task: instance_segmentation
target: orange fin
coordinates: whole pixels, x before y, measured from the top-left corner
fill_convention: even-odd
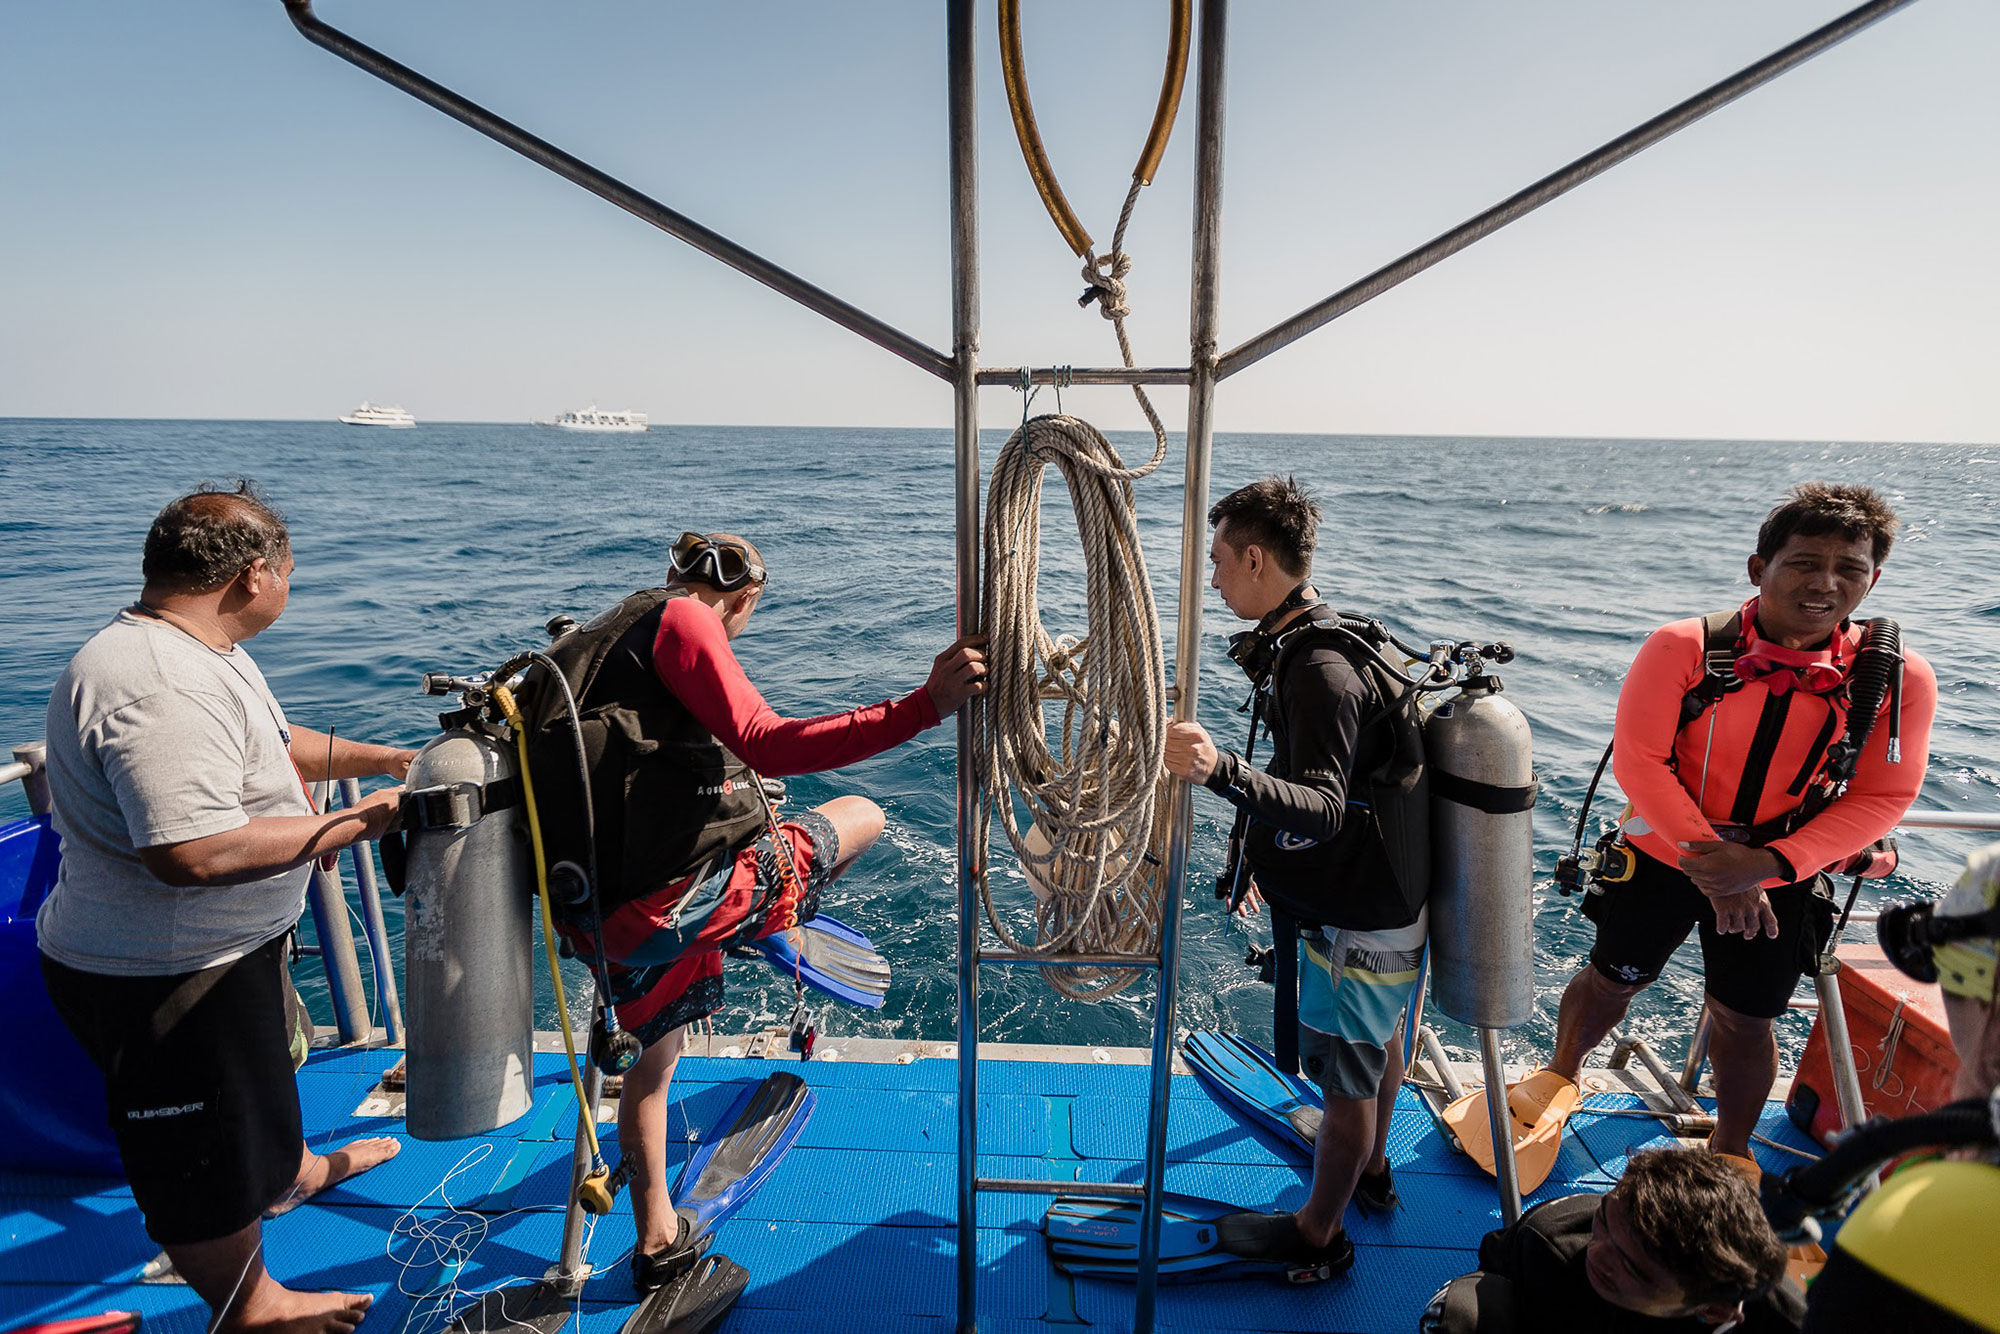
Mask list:
[[[1575,1085],[1551,1071],[1543,1069],[1534,1071],[1507,1090],[1508,1111],[1514,1137],[1517,1178],[1523,1195],[1537,1188],[1551,1175],[1558,1155],[1563,1127],[1582,1099]],[[1495,1157],[1484,1090],[1475,1090],[1446,1107],[1441,1118],[1461,1149],[1489,1174],[1495,1173]]]

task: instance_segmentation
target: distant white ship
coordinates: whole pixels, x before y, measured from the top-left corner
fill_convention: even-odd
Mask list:
[[[414,427],[417,423],[412,414],[401,407],[377,405],[365,401],[350,414],[338,417],[338,421],[348,425],[400,428]]]
[[[626,411],[602,411],[593,406],[580,411],[565,412],[556,418],[552,425],[568,430],[598,432],[635,433],[648,431],[649,421],[646,413]]]

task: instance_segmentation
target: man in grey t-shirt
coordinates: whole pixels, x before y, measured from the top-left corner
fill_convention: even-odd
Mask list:
[[[367,1295],[294,1292],[276,1284],[262,1265],[260,1221],[394,1154],[395,1139],[360,1139],[321,1156],[305,1148],[283,1009],[286,937],[300,915],[313,860],[384,832],[396,812],[402,789],[389,787],[340,812],[317,813],[305,789],[309,781],[406,773],[414,751],[340,740],[290,724],[242,644],[274,623],[287,603],[293,560],[284,520],[246,485],[233,492],[204,489],[175,501],[159,514],[146,540],[142,596],[81,648],[53,689],[47,717],[48,774],[63,857],[58,882],[36,917],[43,971],[59,1013],[106,1077],[111,1124],[149,1232],[212,1309],[219,1329],[274,1327],[339,1334],[361,1322]]]

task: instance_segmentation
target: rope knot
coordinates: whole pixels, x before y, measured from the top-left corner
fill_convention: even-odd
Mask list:
[[[1104,318],[1116,321],[1128,317],[1132,311],[1126,301],[1127,289],[1124,279],[1131,269],[1131,257],[1123,251],[1114,251],[1104,256],[1087,255],[1082,272],[1088,286],[1078,301],[1080,307],[1096,301]]]

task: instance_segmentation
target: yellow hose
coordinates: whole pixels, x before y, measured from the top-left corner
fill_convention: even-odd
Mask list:
[[[1028,171],[1055,226],[1079,258],[1091,252],[1092,240],[1061,191],[1037,128],[1027,88],[1021,44],[1019,0],[1000,0],[998,9],[1001,65],[1009,109]],[[1163,158],[1185,82],[1192,32],[1192,0],[1172,0],[1167,62],[1155,115],[1132,178],[1142,185],[1150,185]]]
[[[590,1146],[593,1169],[579,1193],[586,1209],[596,1214],[609,1212],[610,1194],[600,1183],[593,1190],[593,1179],[601,1180],[606,1175],[592,1114],[578,1062],[565,991],[558,964],[558,954],[546,872],[545,856],[536,800],[529,768],[526,732],[516,703],[509,688],[496,684],[491,687],[491,698],[514,731],[537,881],[537,892],[545,951],[567,1055],[569,1069],[578,1102],[580,1120]]]

